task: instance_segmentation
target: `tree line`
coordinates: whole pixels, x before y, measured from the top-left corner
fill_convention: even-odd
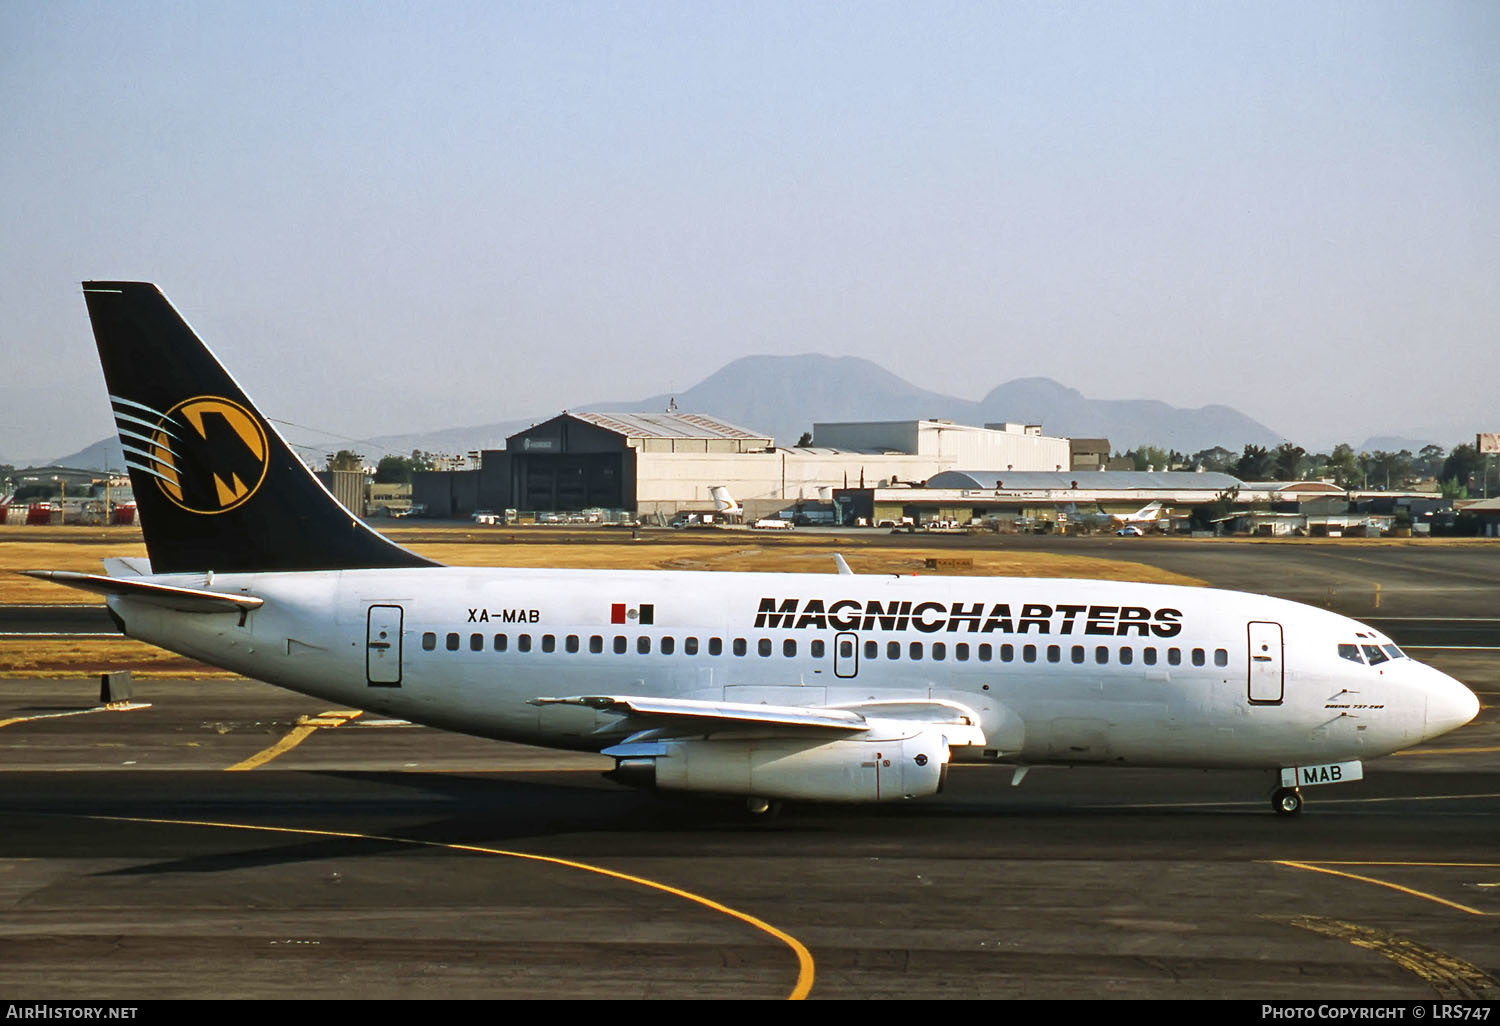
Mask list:
[[[1489,476],[1488,494],[1500,494],[1500,470],[1478,453],[1474,444],[1459,444],[1450,451],[1431,443],[1414,454],[1410,450],[1357,452],[1349,444],[1338,444],[1328,453],[1311,453],[1289,441],[1271,449],[1247,443],[1239,455],[1221,445],[1188,454],[1146,445],[1115,456],[1131,460],[1135,469],[1202,470],[1227,473],[1244,481],[1331,480],[1344,489],[1371,490],[1403,490],[1421,481],[1436,480],[1443,497],[1465,498],[1485,491],[1484,474]]]

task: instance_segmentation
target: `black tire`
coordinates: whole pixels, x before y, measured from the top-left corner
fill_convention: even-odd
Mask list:
[[[1294,816],[1300,813],[1303,807],[1303,799],[1298,789],[1282,787],[1273,792],[1271,803],[1274,811],[1280,816]]]

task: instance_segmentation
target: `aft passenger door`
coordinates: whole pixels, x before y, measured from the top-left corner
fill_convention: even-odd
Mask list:
[[[1284,680],[1283,639],[1281,624],[1272,622],[1249,622],[1248,628],[1248,700],[1254,704],[1278,704],[1283,700]]]
[[[400,687],[402,678],[402,633],[403,611],[400,605],[371,605],[368,610],[367,623],[367,681],[370,686]]]

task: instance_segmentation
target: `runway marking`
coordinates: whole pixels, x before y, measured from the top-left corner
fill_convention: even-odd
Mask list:
[[[151,703],[127,703],[112,703],[83,709],[8,718],[0,721],[0,729],[18,723],[104,712],[123,712],[151,708]]]
[[[1291,920],[1291,925],[1323,935],[1345,940],[1354,945],[1380,954],[1418,976],[1433,987],[1441,998],[1484,999],[1500,994],[1500,983],[1476,966],[1447,953],[1371,927],[1313,916],[1302,916]]]
[[[537,854],[473,845],[373,834],[221,822],[93,815],[84,817],[92,820],[165,825],[194,826],[334,838],[367,840],[508,857],[588,872],[670,894],[741,921],[777,939],[793,950],[798,962],[798,977],[787,1000],[802,1000],[809,994],[814,978],[814,962],[808,949],[793,936],[756,917],[701,895],[654,880],[582,862]]]
[[[1486,912],[1411,888],[1370,877],[1334,869],[1319,864],[1287,860],[1270,860],[1273,864],[1341,877],[1380,886],[1423,899],[1476,916],[1489,916]],[[1336,864],[1347,865],[1366,865],[1371,863],[1347,862]],[[1409,863],[1409,865],[1424,865],[1421,863]],[[1380,866],[1388,863],[1373,863]]]
[[[245,760],[226,768],[226,771],[248,771],[269,762],[294,748],[320,729],[333,729],[363,714],[361,710],[328,710],[315,717],[299,716],[298,725],[279,741]]]

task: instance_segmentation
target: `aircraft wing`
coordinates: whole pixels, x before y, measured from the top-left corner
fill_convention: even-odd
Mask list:
[[[121,595],[181,612],[199,613],[247,612],[263,605],[265,601],[257,596],[228,594],[199,589],[179,587],[129,578],[120,578],[66,571],[20,570],[24,575],[105,595]]]
[[[696,734],[728,729],[761,728],[803,734],[809,729],[849,734],[891,729],[893,724],[947,727],[950,743],[959,745],[984,744],[984,734],[974,715],[955,703],[925,700],[869,703],[853,707],[789,706],[635,696],[605,695],[597,696],[541,697],[529,700],[532,705],[567,704],[618,713],[644,722],[643,728],[658,733],[680,727]]]

